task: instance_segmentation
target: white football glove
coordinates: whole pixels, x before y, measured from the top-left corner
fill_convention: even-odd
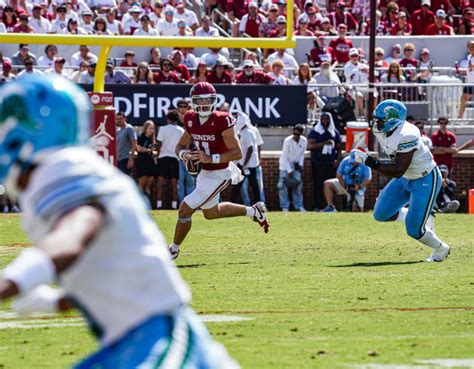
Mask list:
[[[354,152],[354,156],[355,160],[361,164],[365,164],[366,161],[368,157],[368,154],[363,151],[359,149],[358,149],[351,150]]]
[[[54,288],[47,285],[40,285],[32,290],[28,293],[12,300],[12,309],[20,316],[30,316],[36,314],[50,314],[57,313],[59,300],[64,296],[64,291],[60,289]]]

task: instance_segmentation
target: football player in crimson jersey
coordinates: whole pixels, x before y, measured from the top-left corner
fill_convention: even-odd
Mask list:
[[[248,216],[258,223],[267,233],[269,226],[266,215],[266,209],[263,203],[259,202],[249,207],[243,205],[226,202],[219,203],[219,194],[230,184],[237,184],[241,179],[241,173],[233,161],[242,158],[242,151],[234,129],[235,120],[229,113],[216,111],[217,97],[215,89],[209,82],[199,82],[192,87],[190,93],[193,110],[186,112],[183,120],[185,131],[177,145],[176,152],[179,158],[184,161],[193,160],[198,161],[201,165],[202,169],[197,178],[195,190],[183,199],[180,205],[173,243],[169,248],[173,259],[178,256],[180,247],[192,225],[192,215],[196,210],[201,209],[206,219],[216,219],[225,217]],[[191,150],[187,149],[192,142],[197,149]]]

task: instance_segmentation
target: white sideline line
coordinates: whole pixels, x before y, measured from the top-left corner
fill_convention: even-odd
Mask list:
[[[474,358],[472,359],[438,359],[422,360],[418,360],[416,361],[420,363],[427,364],[436,365],[443,368],[470,368],[470,369],[474,368]]]
[[[253,318],[247,317],[236,316],[226,315],[220,315],[217,314],[213,315],[200,315],[198,316],[202,322],[231,322],[246,321],[253,320]]]
[[[416,364],[375,364],[377,363],[355,365],[351,367],[358,369],[442,369],[474,369],[474,359],[431,359],[429,360],[416,360]]]

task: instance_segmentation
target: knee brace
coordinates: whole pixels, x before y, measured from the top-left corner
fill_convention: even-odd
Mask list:
[[[179,222],[185,224],[183,223],[188,223],[192,221],[192,217],[190,216],[188,217],[178,217],[178,220]]]

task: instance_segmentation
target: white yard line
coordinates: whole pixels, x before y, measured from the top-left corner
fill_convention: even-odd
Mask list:
[[[416,360],[416,364],[378,364],[374,363],[368,364],[351,365],[352,368],[359,369],[474,369],[474,359],[431,359],[429,360]]]

